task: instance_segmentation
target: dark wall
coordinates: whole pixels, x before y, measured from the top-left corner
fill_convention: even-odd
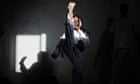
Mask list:
[[[4,5],[1,9],[1,14],[0,19],[2,24],[5,31],[5,36],[1,40],[1,48],[0,65],[1,69],[0,71],[3,75],[7,75],[8,76],[13,77],[13,73],[15,65],[14,66],[15,60],[15,38],[16,34],[35,34],[43,32],[47,33],[47,47],[49,54],[51,54],[59,40],[60,34],[61,36],[64,31],[64,24],[66,13],[66,9],[67,1],[69,0],[24,0],[20,1],[10,0],[6,0],[0,4],[4,4]],[[119,4],[124,1],[125,2],[126,1],[129,5],[131,8],[131,12],[130,10],[129,16],[133,17],[134,22],[136,26],[136,30],[139,30],[139,15],[137,6],[139,6],[138,1],[139,0],[80,0],[76,8],[76,14],[78,14],[83,18],[84,22],[84,26],[88,28],[88,31],[90,31],[90,44],[89,46],[83,54],[84,54],[85,62],[85,68],[86,68],[84,76],[84,83],[92,83],[96,81],[98,76],[98,68],[94,67],[94,62],[97,51],[98,50],[100,37],[103,31],[105,30],[106,26],[106,22],[107,18],[117,16],[119,16]],[[55,74],[57,77],[60,83],[66,84],[71,83],[71,73],[72,66],[70,62],[67,58],[65,59],[60,58],[56,60],[51,59],[53,63],[56,68]]]

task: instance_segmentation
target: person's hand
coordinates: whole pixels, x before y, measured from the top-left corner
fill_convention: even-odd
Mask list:
[[[27,57],[25,56],[21,59],[20,63],[21,65],[25,63],[24,62]]]
[[[76,3],[74,2],[70,2],[69,1],[68,5],[67,9],[68,7],[68,12],[71,13],[72,13],[74,8],[76,5]]]

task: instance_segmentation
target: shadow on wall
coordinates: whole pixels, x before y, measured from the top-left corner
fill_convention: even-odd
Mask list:
[[[114,17],[109,17],[111,18],[107,18],[106,24],[106,28],[104,32],[102,34],[100,38],[100,41],[99,45],[100,45],[96,55],[95,61],[94,65],[95,63],[95,67],[97,67],[99,72],[98,73],[98,78],[97,83],[102,84],[100,83],[105,83],[109,84],[111,74],[112,64],[112,56],[111,56],[113,48],[113,32],[112,34],[109,30],[111,26],[113,21],[114,21]]]
[[[25,57],[24,56],[20,63],[21,68],[20,68],[24,77],[22,81],[23,84],[29,84],[34,83],[32,84],[36,83],[35,84],[45,83],[58,84],[58,82],[56,78],[57,77],[52,76],[53,72],[53,70],[54,70],[52,65],[50,61],[49,60],[48,53],[44,52],[42,52],[42,51],[38,53],[38,62],[32,65],[32,67],[28,70],[27,70],[25,65],[24,64],[24,60],[27,58]]]
[[[99,69],[99,73],[98,82],[99,84],[103,83],[114,84],[127,83],[131,81],[131,82],[137,79],[134,78],[138,78],[136,76],[137,66],[138,66],[135,62],[135,61],[140,58],[137,55],[136,49],[137,45],[136,36],[132,22],[130,21],[128,15],[127,17],[128,9],[128,5],[124,3],[120,4],[120,12],[121,16],[120,17],[113,19],[113,18],[108,22],[107,20],[107,29],[103,33],[101,37],[99,50],[98,51],[95,61],[96,67],[98,64]],[[128,80],[128,74],[133,74],[131,73],[136,73],[132,75],[134,76],[129,77],[131,78],[131,80]],[[108,24],[109,22],[109,26]],[[132,69],[133,67],[133,71]]]

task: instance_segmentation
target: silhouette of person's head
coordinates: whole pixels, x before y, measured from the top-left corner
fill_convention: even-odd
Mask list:
[[[128,5],[126,3],[122,3],[121,5],[120,3],[120,11],[121,15],[123,18],[127,17],[128,11]]]
[[[45,62],[48,58],[48,56],[46,52],[40,51],[37,56],[38,56],[38,62]]]

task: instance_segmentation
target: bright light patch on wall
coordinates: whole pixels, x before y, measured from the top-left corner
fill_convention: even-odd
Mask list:
[[[47,47],[46,49],[46,43],[47,45],[46,40],[46,34],[44,33],[41,34],[41,40],[40,38],[41,43],[40,41],[41,45],[41,51],[46,51]]]
[[[25,55],[27,58],[24,63],[27,69],[29,69],[32,65],[33,64],[36,62],[37,62],[37,55],[39,51],[46,51],[46,38],[47,38],[45,33],[41,33],[43,34],[33,35],[17,35],[16,38],[16,68],[15,66],[16,72],[21,72],[20,69],[20,64],[19,64],[21,60]]]

